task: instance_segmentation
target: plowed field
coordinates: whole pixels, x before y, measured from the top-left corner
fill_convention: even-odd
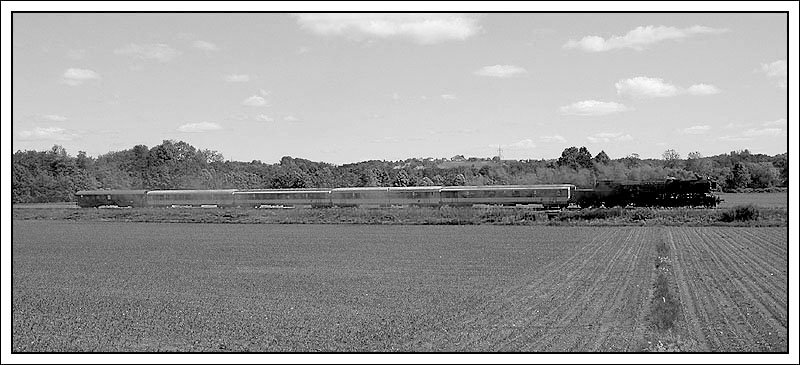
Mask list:
[[[749,352],[787,351],[788,322],[787,271],[787,229],[749,228],[725,228],[703,229],[676,228],[668,231],[671,248],[675,256],[673,267],[685,318],[685,325],[692,338],[698,341],[700,351]]]
[[[17,351],[358,351],[639,351],[670,349],[684,351],[787,351],[787,228],[580,227],[287,225],[174,224],[13,221],[12,350]],[[658,243],[668,243],[670,270],[665,272],[681,311],[672,328],[665,331],[653,326],[653,299]]]

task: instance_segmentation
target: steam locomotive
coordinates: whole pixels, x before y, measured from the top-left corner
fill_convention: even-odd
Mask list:
[[[663,180],[632,182],[628,181],[599,180],[593,189],[576,189],[575,203],[580,207],[615,206],[664,207],[697,206],[713,208],[722,200],[711,192],[718,190],[715,182],[704,177],[697,177],[693,180],[683,180],[672,178]]]
[[[395,187],[378,187],[246,190],[231,189],[215,190],[91,190],[78,191],[76,195],[79,207],[117,206],[122,207],[278,207],[288,208],[303,207],[331,207],[450,206],[496,205],[511,206],[527,206],[544,209],[561,209],[571,207],[651,206],[656,207],[696,206],[714,207],[720,200],[711,193],[716,185],[708,179],[699,177],[694,180],[668,179],[661,181],[625,182],[606,180],[598,181],[593,189],[577,189],[575,185],[567,184],[529,185],[455,186]]]

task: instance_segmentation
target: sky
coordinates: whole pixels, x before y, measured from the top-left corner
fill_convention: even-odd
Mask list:
[[[264,13],[214,14],[14,13],[13,18],[12,150],[45,150],[59,143],[72,155],[82,150],[93,156],[142,144],[152,147],[167,139],[183,140],[200,149],[217,150],[230,160],[276,162],[284,155],[339,164],[375,159],[449,158],[455,155],[493,157],[500,151],[504,159],[556,159],[567,146],[586,146],[593,155],[603,150],[613,159],[637,153],[643,158],[660,158],[663,151],[674,148],[683,158],[692,151],[707,156],[743,149],[771,155],[787,152],[787,15],[763,13],[630,13],[626,14],[576,13],[382,13]]]

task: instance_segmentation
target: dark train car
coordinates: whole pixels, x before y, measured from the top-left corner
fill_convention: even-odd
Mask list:
[[[598,180],[593,189],[576,189],[573,200],[579,207],[620,206],[627,206],[630,202],[629,196],[623,192],[621,183],[613,180]]]
[[[390,188],[384,187],[355,187],[351,188],[340,188],[332,189],[330,194],[331,202],[334,206],[349,207],[357,206],[368,207],[383,207],[391,205],[388,192]]]
[[[388,188],[388,196],[389,204],[399,206],[438,206],[440,203],[440,192],[441,186],[421,186],[417,187],[392,187]]]
[[[571,201],[576,186],[569,184],[555,184],[551,185],[520,185],[486,186],[453,186],[441,188],[441,201],[443,205],[460,206],[469,206],[477,204],[500,205],[523,205],[540,204],[546,209],[561,207],[566,207]]]
[[[263,190],[251,190],[237,191],[233,193],[234,197],[235,205],[242,207],[277,206],[288,207],[327,207],[331,205],[330,194],[330,189],[265,189]]]
[[[146,196],[147,190],[82,190],[75,193],[79,207],[94,207],[107,206],[130,207],[142,207],[147,206]]]
[[[638,181],[623,181],[601,180],[597,182],[594,189],[577,189],[575,201],[579,207],[593,207],[604,206],[608,207],[619,206],[658,207],[698,206],[707,207],[715,207],[720,200],[710,192],[714,189],[714,183],[705,178],[700,178],[693,180],[683,180],[672,178],[662,180]]]
[[[663,181],[650,181],[639,184],[624,185],[624,192],[630,196],[631,204],[637,206],[659,206],[666,207],[695,206],[714,207],[720,200],[711,193],[713,184],[709,179],[701,178],[693,180],[682,180],[673,178],[669,178]]]
[[[147,192],[147,201],[149,206],[160,207],[185,206],[214,206],[221,207],[234,205],[234,195],[235,189],[226,189],[224,190],[173,190],[151,191]]]

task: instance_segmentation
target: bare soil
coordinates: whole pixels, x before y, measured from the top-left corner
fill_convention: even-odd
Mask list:
[[[175,224],[14,220],[12,244],[12,350],[18,352],[57,351],[225,351],[248,352],[315,351],[481,351],[534,352],[667,351],[787,351],[787,228],[464,226],[285,225]],[[669,331],[658,330],[651,319],[656,278],[657,242],[667,242],[670,263],[669,290],[679,303],[680,313]]]

